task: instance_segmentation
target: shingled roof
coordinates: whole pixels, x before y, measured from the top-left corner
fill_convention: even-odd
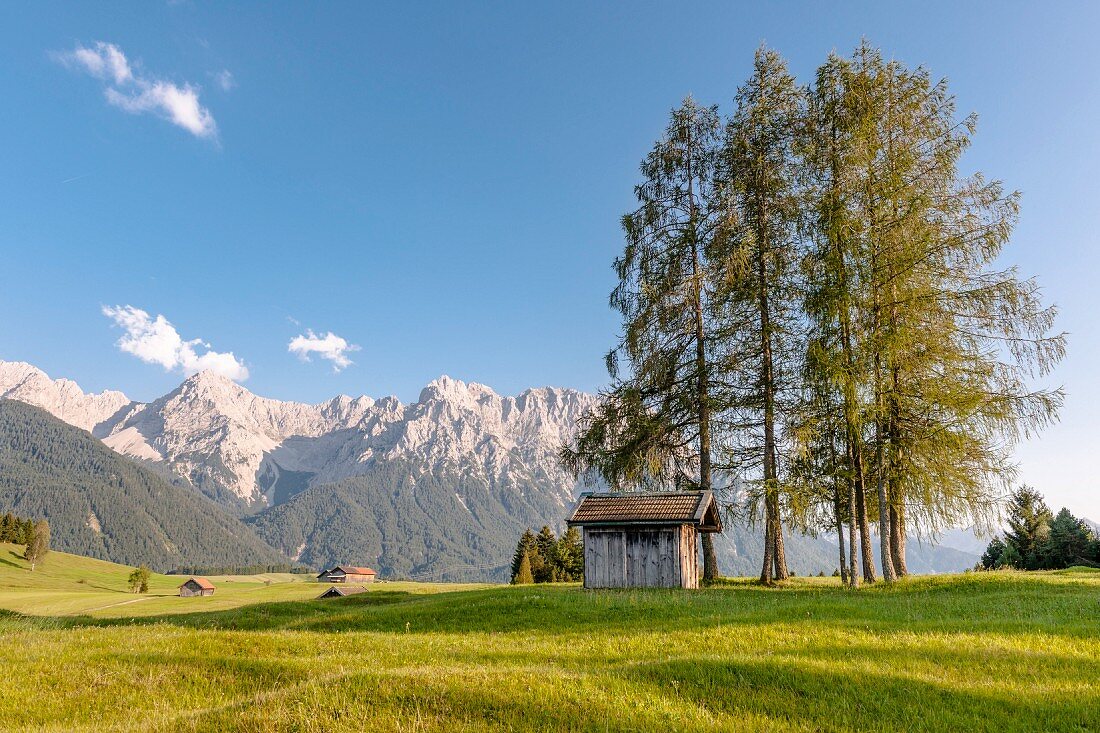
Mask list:
[[[181,587],[193,582],[201,588],[207,590],[212,590],[216,588],[209,580],[203,577],[191,577],[180,586]]]
[[[376,571],[368,567],[364,567],[340,565],[334,568],[333,570],[339,570],[347,574],[372,575],[377,575]]]
[[[580,497],[567,521],[571,525],[672,524],[693,524],[702,532],[721,532],[721,521],[712,491],[695,491],[691,492],[610,493],[585,494]]]

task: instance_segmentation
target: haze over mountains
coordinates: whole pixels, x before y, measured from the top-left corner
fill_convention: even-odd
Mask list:
[[[398,399],[339,396],[318,405],[261,398],[230,380],[205,371],[186,378],[179,387],[149,403],[132,402],[119,391],[85,394],[73,381],[51,378],[29,363],[0,361],[0,397],[32,404],[100,439],[107,447],[178,483],[189,484],[225,511],[240,516],[253,532],[288,558],[314,566],[345,562],[376,565],[384,574],[445,579],[504,578],[516,538],[526,527],[559,526],[577,491],[576,481],[558,465],[556,452],[597,397],[575,390],[544,387],[505,398],[484,385],[440,377],[426,386],[415,403],[403,404]],[[763,546],[755,530],[733,525],[717,541],[723,572],[753,574]],[[835,546],[826,540],[795,535],[788,553],[793,570],[801,574],[832,570],[837,563]],[[911,567],[918,572],[958,570],[977,560],[970,552],[911,544]]]

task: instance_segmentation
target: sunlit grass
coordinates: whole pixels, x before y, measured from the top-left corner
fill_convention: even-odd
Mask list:
[[[316,584],[279,582],[229,594],[237,607],[220,609],[182,604],[145,616],[67,611],[47,587],[26,590],[25,607],[38,592],[51,611],[0,617],[0,720],[13,730],[508,730],[801,730],[1083,731],[1100,729],[1100,572],[1083,569],[1040,574],[1000,573],[926,577],[849,593],[833,579],[797,579],[786,587],[768,590],[742,581],[703,591],[585,591],[575,586],[472,587],[381,584],[369,593],[335,601],[315,601]],[[17,570],[0,565],[0,607],[16,592]]]

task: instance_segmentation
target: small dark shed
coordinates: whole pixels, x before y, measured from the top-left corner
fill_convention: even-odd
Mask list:
[[[332,585],[316,598],[323,599],[343,597],[350,595],[366,592],[368,590],[365,586],[342,585]]]
[[[192,577],[179,586],[179,596],[183,597],[204,596],[212,596],[216,587],[206,578],[197,577]]]
[[[711,491],[678,491],[638,493],[595,493],[582,495],[567,520],[568,525],[581,527],[584,547],[584,588],[641,587],[670,587],[697,588],[699,581],[697,539],[698,532],[721,532],[722,527],[716,502]]]

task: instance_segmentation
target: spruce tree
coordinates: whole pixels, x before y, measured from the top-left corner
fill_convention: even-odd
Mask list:
[[[519,572],[521,563],[531,553],[537,553],[537,543],[535,534],[528,528],[522,534],[515,551],[511,567],[511,577],[514,581]],[[530,560],[528,557],[528,565],[530,569]]]
[[[12,512],[8,511],[0,521],[0,542],[15,542],[15,534],[16,520]]]
[[[558,554],[558,540],[550,528],[544,525],[536,537],[536,552],[541,561],[537,569],[533,566],[532,571],[536,583],[547,583],[557,581],[560,576],[560,564]]]
[[[1048,569],[1060,569],[1079,564],[1093,564],[1089,558],[1092,533],[1087,524],[1073,516],[1067,508],[1062,508],[1050,523],[1048,538],[1039,548],[1039,553],[1041,566]]]
[[[1038,492],[1030,487],[1024,486],[1014,492],[1010,500],[1007,519],[1008,529],[1005,534],[1006,549],[1010,548],[1019,559],[1017,567],[1029,570],[1039,569],[1041,547],[1048,539],[1053,516]]]
[[[981,567],[987,570],[991,570],[996,569],[1002,566],[1002,559],[1005,552],[1005,543],[998,537],[994,537],[990,542],[982,556],[980,563]]]
[[[561,580],[568,582],[575,582],[583,579],[584,565],[584,551],[582,537],[576,527],[569,526],[558,541],[557,556],[562,573]]]
[[[535,582],[532,571],[531,553],[525,552],[522,556],[516,573],[511,582],[516,585],[523,584],[532,584]]]

